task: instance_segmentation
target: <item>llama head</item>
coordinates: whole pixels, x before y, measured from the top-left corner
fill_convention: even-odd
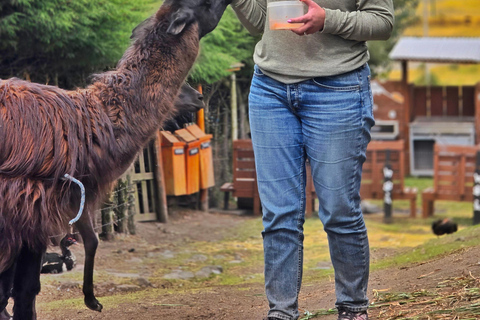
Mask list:
[[[189,85],[185,82],[182,86],[179,94],[174,102],[175,108],[178,112],[196,112],[203,108],[204,108],[203,95]]]
[[[166,33],[174,35],[180,34],[189,24],[198,23],[199,35],[200,39],[205,35],[214,30],[221,18],[226,8],[231,2],[231,0],[167,0],[164,5],[169,5],[173,8],[170,23]]]

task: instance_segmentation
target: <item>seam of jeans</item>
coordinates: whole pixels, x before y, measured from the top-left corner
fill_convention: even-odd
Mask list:
[[[366,300],[366,304],[368,307],[369,299],[368,301],[367,290],[368,286],[369,270],[369,258],[367,261],[367,255],[369,255],[369,250],[365,250],[368,245],[368,235],[366,231],[363,239],[362,240],[362,246],[364,249],[362,253],[363,259],[364,270],[363,279],[365,279],[364,285],[365,283],[364,297]]]
[[[355,176],[357,175],[360,168],[360,163],[359,158],[361,154],[362,137],[364,133],[365,120],[364,111],[364,106],[362,94],[362,77],[361,73],[363,68],[359,68],[356,73],[359,83],[360,90],[358,91],[359,95],[361,111],[360,114],[361,120],[360,125],[361,123],[361,129],[359,134],[357,138],[357,147],[355,151],[356,157],[355,161],[355,165],[352,171],[352,173],[349,193],[350,211],[353,216],[355,209],[355,204],[353,200],[353,195],[357,187],[358,181],[356,184]]]
[[[360,94],[360,98],[362,110],[362,128],[360,137],[359,142],[359,148],[358,153],[359,157],[361,156],[360,147],[364,142],[363,136],[367,133],[365,128],[366,122],[366,118],[368,115],[366,110],[366,106],[364,98],[365,90],[365,86],[364,81],[369,79],[364,79],[363,73],[366,68],[362,68],[362,69],[358,74],[361,87]],[[367,263],[367,254],[366,250],[362,250],[362,263],[364,267],[364,272],[363,276],[368,278],[368,271],[369,267]],[[361,242],[362,247],[364,248],[367,246],[368,238],[366,232]],[[351,308],[351,311],[355,312],[364,311],[363,307],[359,307],[355,308]],[[360,160],[357,160],[357,166],[356,170],[360,170],[361,166]],[[366,296],[366,289],[364,293],[367,300],[367,307],[368,305],[368,299]],[[366,281],[366,286],[368,285],[368,281]],[[358,183],[360,184],[361,178]]]
[[[301,184],[300,207],[299,205],[300,210],[297,214],[297,228],[299,231],[303,229],[303,225],[301,223],[301,217],[305,210],[305,193],[306,191],[304,186],[305,172],[305,153],[303,153],[301,160],[300,180],[302,184]],[[298,296],[300,291],[302,279],[302,272],[303,266],[302,262],[303,260],[301,256],[303,243],[302,238],[303,233],[299,233],[298,238],[299,243],[298,250],[297,255],[298,253],[297,277],[296,289],[297,295],[297,308],[298,306]]]

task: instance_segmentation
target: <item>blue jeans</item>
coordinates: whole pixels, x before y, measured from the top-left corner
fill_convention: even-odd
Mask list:
[[[338,76],[315,78],[295,84],[284,84],[266,76],[256,65],[249,98],[249,114],[259,190],[263,213],[263,233],[265,268],[265,288],[270,307],[268,315],[287,320],[299,318],[298,296],[301,285],[303,264],[303,225],[305,220],[306,184],[305,165],[307,158],[311,165],[314,184],[319,200],[319,216],[327,233],[331,259],[335,270],[336,306],[352,311],[362,311],[368,308],[367,287],[369,271],[369,247],[366,229],[360,207],[360,186],[362,169],[367,145],[370,140],[370,130],[374,123],[372,111],[373,102],[370,86],[370,70],[367,64],[355,70]]]

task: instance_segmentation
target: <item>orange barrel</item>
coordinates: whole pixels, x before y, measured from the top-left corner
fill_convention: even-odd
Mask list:
[[[185,151],[186,143],[180,140],[173,134],[167,131],[160,131],[162,151],[162,160],[164,172],[165,186],[167,195],[173,195],[175,196],[187,194],[187,185],[186,176]]]
[[[210,134],[206,134],[199,126],[194,124],[185,128],[192,134],[192,135],[200,141],[200,189],[206,189],[215,185],[214,177],[213,162],[212,149],[211,144],[211,140],[213,136]]]
[[[186,194],[190,194],[198,192],[200,188],[199,157],[200,141],[193,136],[188,130],[184,129],[175,130],[175,134],[178,139],[186,143],[185,149],[186,181]]]

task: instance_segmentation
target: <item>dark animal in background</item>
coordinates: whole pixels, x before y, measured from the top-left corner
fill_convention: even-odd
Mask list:
[[[176,112],[173,117],[164,122],[162,126],[162,130],[167,131],[173,132],[179,129],[183,129],[186,124],[194,122],[194,114],[203,108],[204,108],[203,95],[199,92],[191,87],[187,82],[181,88],[181,90],[177,98],[174,103]]]
[[[432,230],[434,234],[438,236],[446,234],[450,234],[456,232],[458,229],[457,223],[454,222],[448,218],[444,218],[446,219],[440,219],[432,223]]]
[[[76,239],[71,235],[66,235],[60,242],[60,246],[62,254],[51,252],[52,253],[46,252],[42,259],[42,266],[41,273],[62,273],[64,264],[68,272],[76,266],[76,258],[74,254],[70,251],[69,247],[77,243]]]
[[[12,320],[12,318],[10,314],[8,313],[6,309],[1,312],[0,313],[0,320]]]
[[[136,155],[156,133],[164,120],[171,115],[174,101],[198,54],[200,39],[216,27],[230,0],[165,0],[157,12],[134,30],[132,43],[118,63],[115,70],[95,75],[92,84],[83,90],[67,91],[56,87],[32,83],[16,79],[0,80],[0,313],[4,312],[10,296],[14,299],[13,320],[36,320],[35,299],[40,290],[40,274],[42,257],[53,235],[68,233],[68,221],[76,215],[80,205],[80,194],[78,186],[61,178],[66,174],[79,179],[87,189],[84,214],[75,225],[83,240],[85,253],[83,292],[85,304],[92,310],[101,311],[102,306],[95,297],[93,289],[94,260],[98,241],[93,225],[94,212],[112,183],[131,165]]]

